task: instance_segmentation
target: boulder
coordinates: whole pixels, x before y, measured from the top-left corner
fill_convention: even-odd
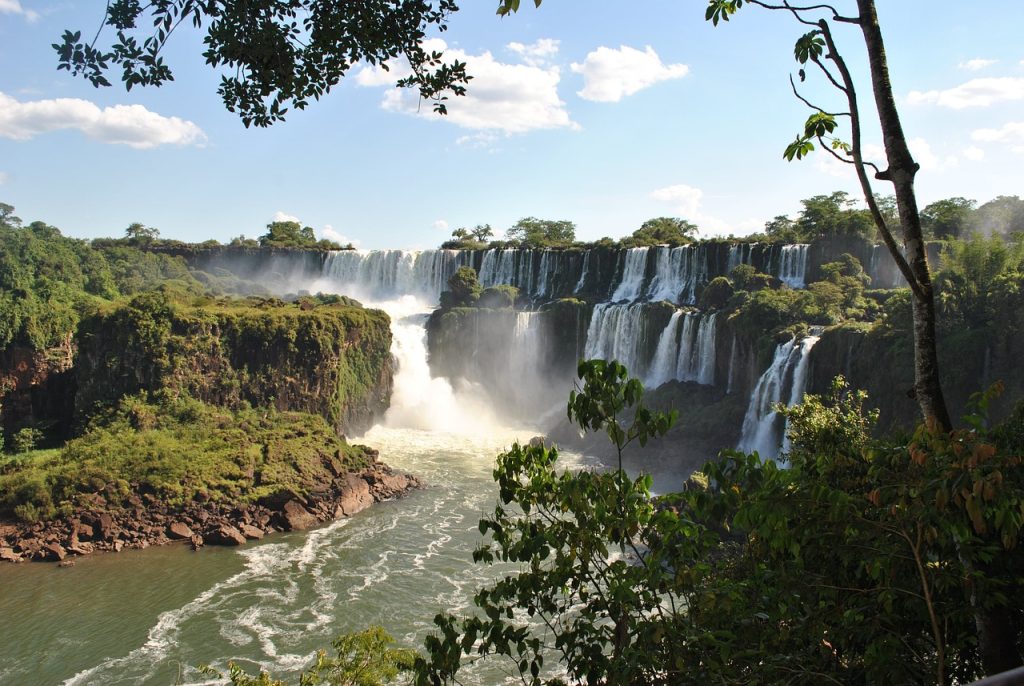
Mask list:
[[[342,514],[350,517],[373,504],[374,500],[370,492],[369,483],[355,474],[347,474],[342,481],[340,495],[337,508],[341,510]]]
[[[67,556],[65,549],[58,543],[54,542],[46,545],[43,549],[46,559],[61,561]]]
[[[239,530],[246,539],[254,540],[258,540],[262,539],[264,535],[264,531],[257,527],[247,524],[242,524],[239,528]]]
[[[288,500],[284,505],[281,511],[283,521],[287,530],[299,531],[308,529],[317,525],[318,521],[298,500]]]
[[[190,537],[190,542],[193,550],[197,550],[204,546],[204,540],[202,536],[197,534],[195,534]]]
[[[93,527],[88,524],[79,522],[76,527],[75,530],[76,537],[80,540],[92,540],[95,535]]]
[[[22,557],[12,549],[8,547],[0,547],[0,561],[13,562],[19,562],[24,561]]]
[[[98,531],[100,537],[105,540],[111,540],[116,537],[117,529],[112,517],[109,513],[104,512],[97,515],[95,523],[95,527]]]
[[[231,546],[242,545],[246,542],[246,538],[238,529],[228,523],[223,523],[206,532],[203,537],[206,542],[213,545],[218,545]]]
[[[190,527],[182,522],[173,522],[168,526],[166,532],[169,539],[176,540],[192,539],[194,533]]]

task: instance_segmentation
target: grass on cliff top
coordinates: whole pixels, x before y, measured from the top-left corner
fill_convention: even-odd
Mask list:
[[[331,469],[358,470],[372,460],[362,447],[348,445],[333,432],[322,416],[261,409],[228,410],[207,405],[189,398],[156,398],[136,396],[123,399],[116,409],[94,419],[84,433],[60,450],[36,451],[0,464],[0,518],[36,521],[69,514],[77,504],[91,500],[97,493],[113,506],[123,504],[132,493],[151,493],[173,506],[198,498],[233,503],[249,503],[285,489],[302,494],[332,480]]]

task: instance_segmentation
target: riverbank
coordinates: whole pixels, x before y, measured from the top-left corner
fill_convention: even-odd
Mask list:
[[[53,561],[69,567],[76,556],[184,542],[197,549],[205,545],[237,546],[279,531],[302,531],[335,519],[350,517],[375,503],[400,497],[423,485],[417,477],[394,469],[376,460],[377,452],[366,447],[365,454],[372,459],[369,466],[355,472],[335,468],[331,479],[316,486],[304,495],[284,488],[253,503],[217,501],[198,499],[181,506],[166,502],[135,484],[124,505],[112,505],[103,494],[97,493],[84,500],[68,515],[44,522],[32,524],[0,521],[0,562]]]

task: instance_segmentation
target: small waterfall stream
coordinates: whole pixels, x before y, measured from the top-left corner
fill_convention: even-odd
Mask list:
[[[785,423],[773,407],[785,398],[787,407],[797,404],[802,400],[806,387],[809,364],[809,353],[820,337],[816,335],[809,335],[799,341],[792,339],[778,346],[771,364],[761,376],[752,394],[744,420],[738,449],[747,453],[758,452],[762,458],[776,459],[789,448],[785,435]]]

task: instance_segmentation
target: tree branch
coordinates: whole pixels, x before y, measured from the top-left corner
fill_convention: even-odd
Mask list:
[[[866,203],[882,239],[889,250],[898,268],[916,297],[925,298],[925,290],[900,250],[878,206],[866,169],[866,165],[863,159],[859,111],[856,92],[852,77],[844,59],[838,51],[827,21],[821,19],[818,23],[829,51],[829,58],[835,62],[843,81],[851,115],[851,148],[858,177]]]

